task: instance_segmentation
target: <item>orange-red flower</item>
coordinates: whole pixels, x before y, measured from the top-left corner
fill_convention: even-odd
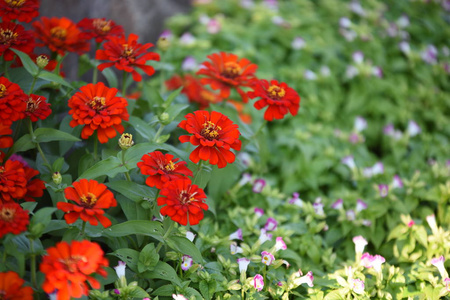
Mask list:
[[[45,280],[42,286],[43,290],[47,293],[52,293],[56,291],[57,300],[68,300],[72,298],[79,298],[83,296],[87,296],[89,292],[88,282],[93,289],[100,289],[100,283],[90,275],[98,274],[106,277],[107,273],[104,267],[108,266],[108,260],[104,257],[104,253],[100,246],[96,243],[85,240],[81,241],[72,241],[71,244],[64,242],[57,243],[56,246],[47,249],[47,255],[43,256],[42,262],[39,270],[45,274]]]
[[[33,18],[37,17],[39,14],[39,0],[0,0],[0,15],[2,16],[2,20],[5,21],[18,20],[16,21],[28,23],[31,22]]]
[[[69,99],[68,105],[71,109],[68,113],[72,115],[73,120],[70,122],[70,126],[74,127],[78,125],[84,125],[81,135],[82,139],[86,139],[96,131],[99,139],[100,143],[106,143],[111,138],[117,135],[116,131],[121,134],[124,130],[122,120],[128,121],[129,116],[126,107],[128,104],[125,98],[120,97],[116,97],[118,90],[115,88],[108,88],[101,82],[94,84],[88,84],[80,88],[81,92],[78,92]]]
[[[6,272],[0,272],[0,295],[3,297],[0,299],[11,300],[33,300],[33,290],[31,287],[27,287],[23,286],[25,281],[20,278],[18,274],[12,271]]]
[[[96,51],[96,59],[110,61],[101,64],[97,67],[100,71],[113,66],[119,70],[131,73],[134,81],[138,82],[142,80],[142,76],[134,68],[140,68],[149,76],[153,75],[155,71],[153,67],[145,64],[148,60],[154,60],[159,61],[159,54],[152,52],[148,52],[148,49],[154,45],[150,43],[143,44],[137,43],[138,36],[132,33],[127,39],[123,36],[119,37],[111,36],[109,40],[103,44],[104,51],[102,48]]]
[[[220,90],[220,96],[227,99],[230,95],[230,89],[234,87],[241,96],[243,101],[247,103],[248,99],[245,93],[240,87],[248,87],[256,79],[254,74],[258,68],[256,64],[252,64],[249,60],[245,58],[239,59],[237,55],[230,53],[221,52],[219,53],[215,53],[207,56],[212,62],[206,61],[201,64],[203,65],[197,73],[199,75],[205,75],[206,77],[201,79],[201,84],[210,85],[213,90]]]
[[[137,163],[137,167],[138,166],[142,174],[146,175],[150,175],[146,180],[146,184],[151,187],[155,187],[160,189],[169,181],[186,178],[184,176],[193,176],[193,172],[187,168],[187,163],[183,161],[178,162],[178,158],[174,159],[174,156],[170,154],[164,154],[159,151],[155,151],[150,153],[149,153],[142,156],[141,161]]]
[[[11,136],[8,136],[12,134],[12,131],[11,127],[0,122],[0,148],[8,148],[12,146],[13,144],[13,140]]]
[[[7,234],[10,233],[17,235],[27,230],[27,227],[29,223],[29,216],[28,211],[24,210],[19,204],[15,202],[11,202],[3,203],[0,202],[0,239]]]
[[[39,119],[43,120],[47,118],[51,113],[52,111],[48,102],[46,102],[46,98],[42,96],[33,94],[31,94],[28,98],[26,102],[27,106],[25,113],[25,115],[29,117],[33,123],[34,122],[35,122]]]
[[[35,43],[32,31],[26,31],[22,25],[11,22],[2,22],[0,25],[0,56],[3,56],[3,60],[9,61],[13,60],[16,55],[11,49],[16,49],[25,53],[29,54],[33,51]]]
[[[200,159],[206,161],[221,168],[225,167],[229,163],[233,163],[235,159],[235,154],[229,149],[240,150],[241,146],[241,142],[239,139],[240,133],[238,129],[238,125],[233,123],[228,117],[218,112],[213,111],[211,114],[207,111],[196,111],[185,116],[186,120],[181,121],[179,126],[193,135],[184,135],[179,137],[180,143],[189,142],[198,147],[190,154],[190,158],[194,163],[198,163]]]
[[[38,175],[39,175],[39,171],[27,166],[24,166],[25,177],[27,180],[27,191],[23,199],[26,201],[35,201],[36,198],[38,198],[42,197],[44,192],[45,186],[45,182],[42,180],[38,178],[32,178],[34,177]]]
[[[24,169],[22,163],[15,161],[8,160],[2,165],[0,165],[0,203],[3,203],[11,201],[15,199],[22,199],[25,195],[27,191],[27,180]]]
[[[22,90],[19,85],[11,82],[5,77],[0,77],[0,123],[3,123],[7,125],[11,125],[15,121],[25,118],[26,103],[23,101],[28,97]]]
[[[166,86],[169,90],[174,90],[183,87],[181,93],[185,94],[190,102],[198,103],[200,109],[204,109],[208,107],[212,103],[217,103],[223,100],[219,95],[214,93],[207,89],[201,84],[199,79],[189,74],[183,76],[176,75],[171,78],[165,82]]]
[[[161,197],[157,198],[157,203],[159,206],[166,205],[160,209],[160,213],[165,216],[169,216],[174,221],[185,226],[189,222],[190,225],[195,225],[199,223],[199,221],[203,219],[204,215],[203,210],[208,210],[208,205],[204,201],[206,198],[205,192],[196,185],[191,184],[191,180],[187,179],[179,179],[174,181],[169,181],[160,192]]]
[[[68,52],[74,52],[80,55],[89,51],[90,46],[89,43],[80,37],[81,31],[70,19],[64,17],[60,18],[52,17],[53,18],[42,17],[40,21],[33,22],[33,26],[35,29],[35,37],[43,42],[37,45],[40,46],[47,46],[51,51],[56,52],[61,56]]]
[[[122,26],[116,24],[114,21],[103,18],[85,18],[79,21],[77,25],[83,32],[81,35],[82,38],[88,40],[95,38],[96,43],[100,43],[108,39],[112,36],[120,36],[124,35],[124,30]]]
[[[260,80],[252,86],[253,90],[254,91],[248,92],[248,96],[253,99],[259,97],[261,98],[253,104],[259,110],[267,106],[269,108],[265,111],[264,120],[271,121],[274,119],[281,119],[289,112],[294,116],[296,115],[300,106],[300,97],[295,90],[291,88],[285,83],[280,83],[275,80],[271,80],[270,83],[266,80]]]
[[[111,226],[111,222],[108,218],[104,216],[105,211],[103,210],[117,205],[116,199],[115,199],[113,194],[105,185],[94,180],[81,179],[80,181],[73,183],[73,187],[67,187],[64,191],[66,198],[75,202],[77,204],[73,204],[65,202],[57,202],[57,208],[65,212],[64,218],[68,224],[72,224],[79,218],[86,222],[88,222],[94,226],[98,225],[98,220],[105,228]]]

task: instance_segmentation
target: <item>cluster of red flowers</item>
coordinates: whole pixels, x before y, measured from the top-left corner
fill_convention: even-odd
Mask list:
[[[0,293],[1,299],[33,300],[33,290],[31,287],[27,287],[23,286],[25,281],[20,278],[18,274],[12,271],[6,272],[0,272]]]

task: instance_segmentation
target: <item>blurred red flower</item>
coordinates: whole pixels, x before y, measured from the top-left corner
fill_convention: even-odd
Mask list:
[[[0,203],[3,203],[11,201],[15,199],[22,199],[25,195],[27,191],[27,180],[23,166],[21,162],[17,161],[8,160],[2,165],[0,165]]]
[[[45,280],[42,286],[43,290],[47,293],[53,293],[56,289],[57,300],[69,300],[72,298],[79,298],[83,296],[87,296],[89,291],[88,282],[93,289],[100,289],[100,283],[90,275],[98,274],[106,277],[107,273],[104,267],[108,266],[108,261],[104,256],[104,252],[98,244],[87,240],[81,241],[72,241],[71,244],[64,242],[57,243],[56,246],[47,249],[47,255],[43,256],[40,266],[40,271],[45,274]]]
[[[161,197],[157,198],[157,203],[159,206],[166,205],[160,209],[160,213],[165,216],[169,216],[174,221],[182,225],[186,226],[189,220],[189,225],[195,225],[199,223],[199,221],[203,219],[204,215],[203,210],[208,210],[208,205],[204,201],[206,198],[205,192],[196,185],[191,184],[191,180],[187,179],[180,179],[173,181],[169,181],[160,192]]]
[[[4,61],[9,61],[13,60],[16,55],[11,49],[16,49],[25,53],[30,54],[34,49],[35,44],[33,34],[31,31],[26,31],[22,25],[11,22],[2,22],[0,25],[0,56],[3,56]]]
[[[123,36],[119,37],[111,36],[109,40],[103,44],[104,51],[102,48],[96,51],[96,59],[110,61],[108,62],[102,63],[97,67],[101,72],[106,68],[113,66],[119,70],[131,73],[134,81],[138,82],[142,80],[142,76],[134,68],[140,68],[149,76],[153,75],[155,71],[153,67],[145,64],[148,60],[154,60],[159,61],[159,54],[152,52],[148,52],[148,49],[154,45],[150,43],[143,44],[137,43],[138,36],[132,33],[127,39]]]
[[[235,159],[235,154],[229,149],[240,150],[241,146],[241,142],[239,139],[240,133],[238,129],[238,125],[233,123],[228,117],[218,112],[196,111],[185,116],[186,120],[181,121],[179,126],[193,135],[185,135],[178,137],[181,143],[189,142],[198,147],[190,154],[190,158],[194,163],[198,163],[200,159],[206,161],[221,168],[225,167],[229,163],[233,163]]]
[[[207,76],[201,79],[201,83],[205,85],[210,85],[213,90],[220,89],[220,96],[227,99],[230,95],[230,89],[235,88],[242,98],[244,102],[248,101],[247,95],[240,87],[250,86],[252,82],[256,79],[254,74],[258,67],[256,64],[252,64],[249,60],[245,58],[239,59],[237,55],[230,53],[221,52],[219,53],[215,53],[207,56],[212,62],[207,61],[203,62],[199,70],[196,74]]]
[[[124,35],[124,30],[122,26],[116,24],[114,21],[103,18],[85,18],[77,23],[77,26],[83,31],[81,35],[82,38],[88,40],[95,38],[96,43],[100,43],[108,39],[112,36],[120,36]]]
[[[25,194],[23,199],[26,201],[36,201],[35,197],[36,198],[39,198],[43,196],[44,191],[45,187],[45,182],[42,180],[38,178],[32,178],[34,177],[38,175],[39,175],[39,171],[27,166],[23,167],[25,174],[25,178],[27,179],[27,183],[26,187],[27,189],[26,194]]]
[[[31,22],[33,18],[37,17],[39,14],[39,0],[0,0],[0,14],[2,17],[2,21],[9,21],[16,20],[20,22],[24,22],[27,23]]]
[[[81,31],[70,19],[64,17],[60,18],[52,17],[53,18],[42,17],[40,21],[33,22],[33,26],[35,29],[35,37],[43,42],[37,45],[40,46],[47,46],[52,51],[57,53],[62,56],[67,52],[74,52],[80,55],[89,51],[90,46],[88,42],[80,37]]]
[[[86,222],[89,222],[92,226],[97,226],[99,221],[105,228],[111,226],[111,222],[108,218],[104,216],[105,211],[103,210],[117,205],[116,199],[111,191],[107,189],[107,186],[94,180],[83,179],[73,183],[73,187],[67,187],[64,191],[66,198],[75,202],[77,204],[73,204],[65,202],[58,202],[56,207],[66,213],[64,217],[67,223],[70,224],[74,223],[79,218]]]
[[[4,124],[0,122],[0,148],[8,148],[12,146],[13,144],[13,138],[10,136],[12,133],[13,132],[10,126]]]
[[[146,175],[150,175],[146,180],[146,184],[151,187],[155,187],[160,189],[169,181],[186,178],[184,176],[194,176],[191,170],[187,168],[187,163],[183,161],[178,162],[178,158],[174,159],[174,156],[170,154],[164,154],[159,151],[155,151],[150,153],[149,153],[142,156],[141,161],[137,163],[137,167],[138,166],[142,174]]]
[[[0,122],[7,125],[11,125],[15,121],[25,118],[26,102],[27,96],[22,90],[19,85],[11,82],[5,77],[0,77]]]
[[[129,115],[126,108],[128,104],[125,98],[120,97],[116,97],[118,90],[115,88],[108,88],[101,82],[94,84],[88,84],[80,88],[81,91],[74,94],[68,101],[68,105],[71,109],[68,113],[72,115],[73,120],[70,122],[70,126],[74,127],[78,125],[84,125],[81,135],[82,139],[88,139],[96,130],[100,143],[105,143],[111,138],[117,135],[116,131],[121,134],[124,130],[122,120],[128,121]]]
[[[26,282],[20,278],[18,274],[12,271],[7,272],[0,272],[0,295],[2,295],[2,299],[13,300],[33,300],[33,288],[26,286],[22,285]]]
[[[7,234],[10,233],[17,235],[27,230],[27,227],[29,223],[29,216],[28,211],[24,210],[18,203],[14,202],[7,202],[3,203],[0,203],[0,239]]]
[[[251,124],[252,120],[252,119],[251,115],[244,112],[244,105],[242,102],[229,99],[228,102],[229,103],[233,105],[237,111],[240,118],[242,122],[243,122],[246,124]]]
[[[254,91],[248,92],[248,96],[253,99],[259,97],[260,99],[254,103],[254,107],[259,110],[267,106],[268,106],[263,118],[268,121],[272,121],[274,119],[281,119],[289,112],[294,116],[296,115],[300,106],[300,97],[295,90],[291,88],[285,83],[280,83],[275,80],[271,80],[270,83],[266,80],[260,80],[252,86],[253,90]]]
[[[31,94],[26,102],[27,106],[25,113],[25,115],[29,117],[33,123],[34,122],[35,122],[39,119],[43,120],[47,118],[51,113],[52,111],[48,102],[46,102],[46,98],[42,96],[33,94]]]

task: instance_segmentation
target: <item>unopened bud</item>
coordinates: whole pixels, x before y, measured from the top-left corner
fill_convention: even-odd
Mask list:
[[[55,184],[59,185],[62,181],[62,177],[60,173],[61,172],[54,172],[52,175],[52,179]]]
[[[166,125],[168,125],[170,122],[170,117],[168,113],[167,112],[163,112],[162,114],[158,116],[158,118],[161,124]]]
[[[159,38],[157,42],[157,47],[163,52],[167,51],[170,46],[171,43],[170,40],[166,37],[163,36]]]
[[[39,55],[36,59],[36,63],[39,68],[42,69],[43,69],[48,65],[49,61],[48,57],[45,55]]]
[[[132,138],[132,134],[127,133],[123,133],[125,134],[122,134],[119,140],[119,145],[122,150],[124,150],[128,149],[134,145],[134,142]]]

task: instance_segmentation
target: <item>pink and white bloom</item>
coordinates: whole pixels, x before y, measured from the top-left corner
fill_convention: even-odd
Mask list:
[[[243,253],[243,249],[242,248],[238,246],[236,242],[232,242],[230,245],[230,253],[233,255],[240,253]]]
[[[392,183],[392,188],[394,189],[399,188],[403,188],[403,182],[399,176],[398,175],[394,175]]]
[[[444,279],[443,282],[445,286],[447,291],[450,292],[450,277],[449,279],[448,277]]]
[[[409,135],[409,136],[413,137],[417,135],[421,132],[421,128],[419,126],[415,121],[411,120],[408,123],[407,131]]]
[[[355,117],[354,126],[355,131],[360,132],[361,132],[367,128],[367,120],[360,116]]]
[[[415,224],[414,220],[412,220],[408,222],[407,226],[410,227],[414,226]]]
[[[375,163],[372,167],[372,175],[374,175],[383,174],[384,172],[384,166],[382,162],[379,162]]]
[[[363,200],[359,199],[357,199],[356,208],[355,207],[356,213],[362,212],[360,211],[367,209],[368,205]]]
[[[294,50],[298,50],[303,49],[306,45],[306,43],[304,39],[300,37],[295,37],[292,42],[291,45],[291,46]]]
[[[365,246],[369,243],[367,241],[364,237],[360,236],[355,236],[353,239],[353,241],[355,245],[355,251],[358,256],[362,254],[364,251]]]
[[[183,255],[182,258],[181,268],[183,271],[187,271],[192,266],[193,262],[191,256],[187,255]]]
[[[343,199],[338,199],[333,203],[331,204],[331,208],[336,209],[334,210],[339,210],[343,209]]]
[[[260,235],[258,239],[259,243],[262,245],[264,242],[269,241],[272,239],[272,234],[268,234],[266,229],[262,228],[260,231]]]
[[[367,253],[363,253],[361,256],[360,262],[362,266],[364,266],[366,268],[371,268],[372,266],[372,262],[374,258],[373,256],[366,252]]]
[[[239,268],[240,273],[246,272],[247,269],[250,262],[250,259],[246,258],[241,258],[237,259],[237,261]]]
[[[359,1],[353,0],[350,4],[349,6],[351,11],[361,16],[365,16],[366,14],[365,10],[364,10]]]
[[[187,32],[183,34],[182,35],[179,40],[179,43],[182,45],[187,46],[191,46],[196,43],[196,39],[191,33]]]
[[[192,233],[194,232],[188,231],[186,233],[186,238],[192,242],[193,242],[194,238],[195,240],[196,234]]]
[[[339,26],[343,28],[350,28],[352,24],[351,20],[350,19],[346,17],[341,17],[343,18],[340,18],[339,22]]]
[[[372,261],[372,266],[377,273],[381,273],[381,265],[385,262],[385,258],[383,256],[379,255],[374,255]]]
[[[353,156],[349,155],[350,156],[347,156],[343,158],[342,158],[341,162],[345,165],[351,169],[352,169],[356,168],[356,164],[355,164]]]
[[[258,179],[256,179],[253,184],[253,188],[252,189],[254,193],[261,193],[266,185],[266,181],[264,179],[260,178]]]
[[[207,32],[211,34],[216,34],[221,31],[221,26],[220,22],[216,19],[215,18],[211,18],[206,25],[207,29]]]
[[[243,186],[252,181],[252,177],[251,174],[247,173],[243,173],[242,176],[242,177],[238,183],[239,186]]]
[[[264,210],[261,208],[259,208],[255,207],[254,210],[255,215],[259,218],[264,215]]]
[[[374,76],[379,78],[383,78],[383,72],[382,68],[378,66],[374,66],[373,68],[372,66],[372,75],[374,75]]]
[[[346,211],[346,216],[347,220],[351,221],[355,220],[356,216],[355,211],[352,209]]]
[[[361,51],[357,51],[352,54],[353,61],[357,64],[362,64],[364,60],[364,55]]]
[[[187,300],[189,299],[184,296],[185,295],[179,294],[172,294],[172,298],[175,300]]]
[[[372,221],[371,221],[367,219],[363,219],[362,221],[362,225],[368,227],[370,227],[372,225]]]
[[[286,250],[287,248],[287,247],[282,237],[277,237],[276,239],[275,250],[276,252],[280,250]]]
[[[118,278],[124,277],[125,275],[126,263],[122,261],[118,261],[118,265],[115,267],[114,268],[116,272]]]
[[[199,65],[195,59],[195,58],[191,56],[187,56],[183,61],[181,67],[183,71],[188,72],[193,71],[197,71],[199,67]]]
[[[409,55],[411,52],[410,44],[408,42],[404,41],[403,41],[399,43],[399,47],[400,51],[404,53],[405,55]]]
[[[385,198],[388,194],[389,190],[389,186],[385,184],[380,184],[378,185],[379,193],[379,194],[381,198]]]
[[[435,216],[434,214],[428,216],[427,215],[426,220],[431,229],[433,233],[434,234],[438,232],[438,229]]]
[[[278,223],[274,218],[270,217],[271,218],[268,218],[264,226],[264,229],[267,231],[274,231],[277,227]]]
[[[364,281],[363,281],[359,279],[355,279],[351,278],[350,281],[351,288],[353,292],[360,295],[364,294],[365,290],[365,286]]]
[[[236,230],[236,231],[229,235],[229,240],[243,240],[243,236],[242,229],[240,228]]]
[[[445,256],[441,256],[437,258],[434,258],[430,261],[432,265],[438,268],[440,274],[442,278],[446,278],[449,277],[444,265],[445,258],[443,257]]]
[[[289,203],[295,205],[299,207],[303,207],[303,201],[300,199],[299,194],[300,193],[294,192],[292,196],[289,200]]]
[[[264,280],[262,276],[263,275],[258,274],[257,273],[253,279],[253,285],[254,287],[258,292],[262,290],[264,286]]]
[[[314,286],[313,281],[314,279],[312,271],[309,271],[307,274],[301,277],[295,279],[294,282],[295,285],[298,286],[304,283],[306,283],[309,287],[313,287]],[[298,273],[301,274],[301,272]]]
[[[314,210],[317,215],[320,216],[325,216],[324,210],[323,207],[323,203],[319,202],[314,202],[313,205]]]
[[[269,266],[272,264],[275,259],[273,254],[269,252],[265,251],[262,251],[261,254],[261,262],[266,265]]]
[[[421,53],[421,56],[422,60],[429,64],[433,64],[433,65],[437,63],[437,59],[438,51],[434,45],[428,45],[426,49]]]

